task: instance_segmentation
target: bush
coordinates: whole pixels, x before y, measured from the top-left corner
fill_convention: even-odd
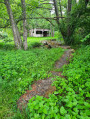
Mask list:
[[[6,43],[14,41],[12,39],[7,37],[7,39],[6,37],[3,41]]]
[[[81,41],[82,43],[86,45],[89,45],[90,43],[90,34],[89,34],[82,40]]]
[[[0,39],[4,41],[4,43],[10,42],[14,41],[10,38],[9,38],[7,33],[5,32],[0,32]]]
[[[31,44],[31,47],[35,48],[36,47],[40,47],[41,45],[41,43],[39,42],[35,42]]]
[[[7,38],[8,36],[9,35],[5,32],[3,33],[4,32],[0,32],[0,38],[3,39]]]

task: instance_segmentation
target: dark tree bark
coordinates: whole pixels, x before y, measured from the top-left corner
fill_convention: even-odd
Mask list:
[[[25,0],[21,0],[22,7],[22,11],[23,21],[23,44],[24,50],[26,50],[28,46],[27,45],[27,28],[25,27],[27,27],[26,14],[26,9]]]
[[[89,0],[85,0],[85,4],[87,7],[87,5],[90,1]]]
[[[71,32],[70,19],[70,15],[72,4],[72,0],[68,0],[67,15],[68,15],[67,24],[68,24],[67,29],[67,39],[69,39],[72,33]]]
[[[59,9],[58,11],[57,1],[55,0],[53,0],[55,11],[56,17],[56,21],[58,25],[59,33],[60,31],[65,42],[66,36],[65,38],[66,35],[62,27],[61,26],[59,19],[60,18],[59,15]]]
[[[72,4],[72,0],[68,0],[68,5],[67,12],[70,13]]]
[[[61,4],[61,0],[59,0],[59,4],[60,8],[61,18],[62,16],[62,11]]]
[[[60,26],[59,18],[59,14],[58,10],[57,1],[55,0],[53,0],[54,5],[55,9],[55,13],[57,18],[56,19],[58,26]]]
[[[6,6],[9,17],[9,18],[12,28],[14,39],[15,47],[16,45],[17,49],[21,49],[21,45],[22,43],[21,39],[18,28],[17,28],[13,15],[12,11],[9,0],[4,0],[4,2]]]

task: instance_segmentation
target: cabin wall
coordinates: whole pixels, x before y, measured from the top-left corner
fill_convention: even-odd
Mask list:
[[[44,37],[44,36],[43,32],[46,31],[48,31],[49,32],[49,34],[46,35],[49,36],[50,36],[50,33],[49,31],[50,30],[40,29],[31,29],[29,35],[29,36],[34,37]],[[39,34],[39,32],[38,34],[35,32],[38,32],[41,31],[42,33],[43,34]]]

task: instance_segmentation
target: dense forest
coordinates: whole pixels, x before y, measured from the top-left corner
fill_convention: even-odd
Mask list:
[[[90,1],[88,0],[0,0],[0,91],[1,103],[0,105],[1,109],[0,113],[1,119],[90,119]]]

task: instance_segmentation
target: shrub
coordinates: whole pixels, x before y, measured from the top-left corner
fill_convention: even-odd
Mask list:
[[[31,44],[32,49],[33,48],[42,46],[41,45],[41,43],[39,42],[35,42]]]
[[[81,41],[82,43],[86,45],[89,45],[90,43],[90,34],[89,34],[82,40]]]
[[[7,38],[8,36],[6,32],[0,32],[0,38],[3,39]]]
[[[12,39],[7,36],[9,35],[5,32],[0,32],[0,39],[2,40],[3,38],[4,43],[11,42],[12,42]]]

